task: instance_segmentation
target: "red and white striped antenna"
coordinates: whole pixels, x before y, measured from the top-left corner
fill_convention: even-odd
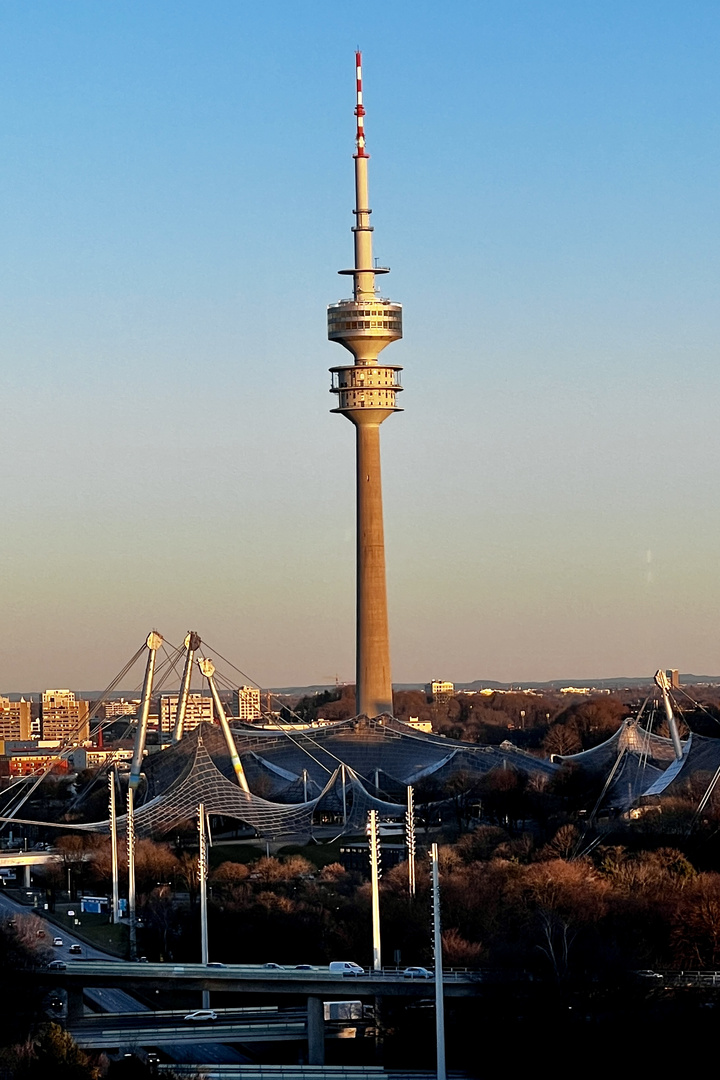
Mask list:
[[[362,52],[356,51],[356,82],[357,102],[355,110],[355,115],[357,119],[356,145],[357,151],[355,157],[368,157],[365,148],[365,140],[364,123],[365,111],[363,103],[362,82]]]

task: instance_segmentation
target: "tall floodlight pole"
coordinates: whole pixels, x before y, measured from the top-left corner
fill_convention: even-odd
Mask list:
[[[205,805],[201,802],[198,807],[198,819],[197,824],[199,836],[198,873],[200,898],[201,930],[201,963],[206,966],[209,958],[208,947],[207,900],[207,873],[208,869],[207,850],[207,840],[205,824]]]
[[[243,791],[249,796],[250,792],[246,778],[220,697],[214,679],[215,667],[211,659],[201,657],[198,662],[201,672],[208,682],[213,700],[218,721],[225,738],[226,744],[238,782]]]
[[[373,970],[377,972],[382,970],[381,957],[380,918],[379,905],[380,850],[377,829],[377,810],[370,810],[368,816],[369,845],[371,868],[372,912],[373,960]]]
[[[406,828],[406,842],[408,861],[408,887],[410,896],[414,898],[416,890],[415,867],[416,846],[414,804],[414,790],[412,786],[408,786],[407,793]]]
[[[361,60],[359,51],[356,55],[356,118],[355,187],[354,268],[339,272],[353,277],[353,297],[328,306],[328,338],[343,345],[353,356],[354,365],[331,368],[332,380],[331,391],[339,396],[336,411],[346,416],[356,427],[357,583],[356,616],[356,711],[358,715],[393,714],[387,605],[379,427],[396,410],[396,394],[401,390],[398,365],[378,364],[378,354],[389,344],[402,337],[402,306],[376,295],[375,277],[390,271],[374,265],[368,191],[368,156],[365,145]]]
[[[137,955],[136,901],[135,864],[135,837],[134,814],[134,794],[132,788],[128,788],[126,821],[127,835],[128,883],[128,909],[130,956],[131,960],[135,960]]]
[[[185,716],[186,715],[194,657],[195,653],[201,644],[201,639],[195,631],[189,631],[185,639],[186,657],[177,708],[175,725],[172,738],[173,743],[179,742],[183,736]]]
[[[435,989],[437,1080],[446,1080],[444,1017],[444,996],[442,954],[442,945],[440,911],[440,893],[438,847],[437,843],[433,843],[431,847],[433,926]]]
[[[204,804],[201,802],[198,807],[198,823],[199,842],[198,861],[198,876],[200,899],[201,945],[201,964],[206,966],[209,960],[208,939],[207,883],[208,869],[208,839],[206,827],[206,816]],[[210,1008],[210,990],[202,990],[202,1008]]]
[[[135,791],[139,786],[143,755],[145,747],[157,652],[163,644],[163,637],[153,630],[149,635],[146,642],[148,653],[142,696],[129,779],[129,790]]]
[[[119,913],[119,879],[117,821],[115,792],[116,776],[116,771],[113,765],[108,772],[109,804],[109,813],[111,840],[112,903],[112,924],[118,923]]]

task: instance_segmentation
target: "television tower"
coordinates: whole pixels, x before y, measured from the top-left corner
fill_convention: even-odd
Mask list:
[[[390,664],[382,500],[379,426],[390,414],[397,411],[396,396],[402,389],[398,380],[401,367],[377,362],[382,349],[402,337],[402,306],[376,295],[375,276],[389,272],[388,268],[374,266],[368,194],[368,157],[365,146],[361,53],[356,53],[357,100],[355,112],[357,119],[355,166],[354,268],[338,272],[353,277],[353,297],[328,306],[328,338],[341,344],[353,355],[353,365],[330,368],[332,377],[331,392],[338,395],[338,406],[331,411],[343,414],[356,426],[357,523],[357,568],[356,713],[372,717],[385,713],[392,714],[392,688]]]

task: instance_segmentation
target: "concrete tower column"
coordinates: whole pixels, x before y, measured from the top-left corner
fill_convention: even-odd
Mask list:
[[[357,578],[356,713],[374,717],[393,710],[387,605],[379,425],[396,410],[396,396],[402,389],[399,383],[400,366],[378,362],[379,353],[388,345],[402,337],[402,309],[399,304],[377,296],[376,277],[389,271],[374,265],[368,191],[368,156],[365,145],[361,55],[356,53],[357,125],[355,163],[355,224],[353,228],[355,267],[339,272],[353,277],[353,298],[328,306],[328,338],[343,345],[353,356],[354,364],[330,369],[333,377],[331,391],[339,396],[336,411],[346,416],[356,427],[357,463]]]
[[[357,463],[357,590],[356,688],[358,714],[373,716],[392,712],[392,692],[387,605],[379,423],[369,414],[356,419]]]

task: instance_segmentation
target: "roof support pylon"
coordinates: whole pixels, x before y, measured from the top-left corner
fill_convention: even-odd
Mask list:
[[[146,739],[148,722],[155,670],[157,650],[163,645],[163,638],[158,632],[152,631],[148,636],[146,644],[149,651],[147,662],[140,710],[129,779],[129,787],[133,792],[138,788]]]
[[[198,658],[198,664],[203,675],[208,681],[213,699],[217,717],[224,736],[238,782],[243,791],[249,796],[250,792],[245,775],[221,700],[214,679],[215,667],[211,659],[205,658]]]

